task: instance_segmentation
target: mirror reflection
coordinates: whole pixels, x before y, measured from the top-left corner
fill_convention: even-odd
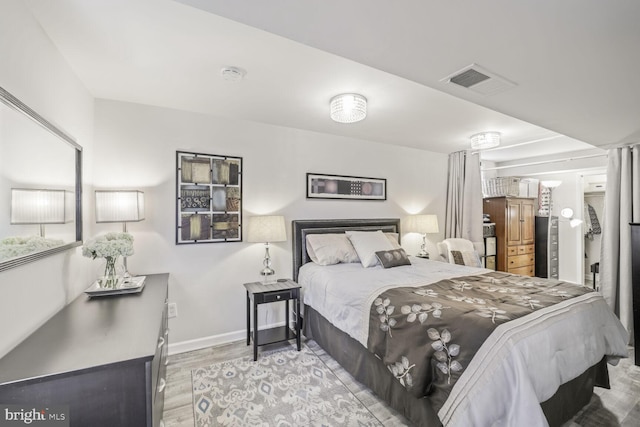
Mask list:
[[[40,116],[0,87],[0,157],[0,261],[0,271],[77,245],[81,242],[81,232],[79,208],[80,180],[80,148],[73,139]]]

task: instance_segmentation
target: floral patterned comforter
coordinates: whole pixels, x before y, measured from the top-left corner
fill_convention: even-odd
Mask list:
[[[400,287],[389,289],[378,296],[371,307],[369,326],[368,349],[383,361],[400,383],[411,393],[417,397],[428,396],[436,411],[443,405],[455,383],[485,340],[499,325],[570,298],[589,293],[592,289],[555,280],[521,276],[500,272],[490,273],[448,279],[420,287]]]

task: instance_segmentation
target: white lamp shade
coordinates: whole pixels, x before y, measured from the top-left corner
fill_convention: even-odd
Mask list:
[[[439,231],[437,215],[414,215],[408,218],[408,231],[415,232],[423,234],[427,234],[438,233]]]
[[[248,218],[247,227],[248,242],[256,242],[265,243],[286,241],[286,235],[285,220],[283,216],[272,215],[270,216],[254,216]]]
[[[71,220],[71,215],[72,209],[69,209],[71,201],[71,196],[66,191],[62,190],[28,189],[11,189],[11,224],[62,224]]]
[[[95,190],[96,206],[96,223],[117,222],[135,222],[145,220],[144,201],[144,193],[136,190],[131,190],[113,191],[109,190],[105,191]]]

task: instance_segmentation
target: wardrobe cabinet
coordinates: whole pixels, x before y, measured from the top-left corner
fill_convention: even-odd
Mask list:
[[[484,198],[484,213],[490,215],[491,222],[495,223],[495,231],[497,243],[496,254],[496,270],[534,277],[535,261],[535,202],[534,198],[504,197]]]

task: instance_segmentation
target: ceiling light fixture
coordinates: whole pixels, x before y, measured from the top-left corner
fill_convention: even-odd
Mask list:
[[[351,94],[341,94],[333,97],[330,102],[330,115],[333,120],[339,123],[354,123],[363,120],[367,114],[367,99],[362,95],[350,93]]]
[[[500,140],[501,134],[498,132],[484,132],[475,134],[470,137],[471,141],[471,149],[487,149],[495,147],[500,145]]]

